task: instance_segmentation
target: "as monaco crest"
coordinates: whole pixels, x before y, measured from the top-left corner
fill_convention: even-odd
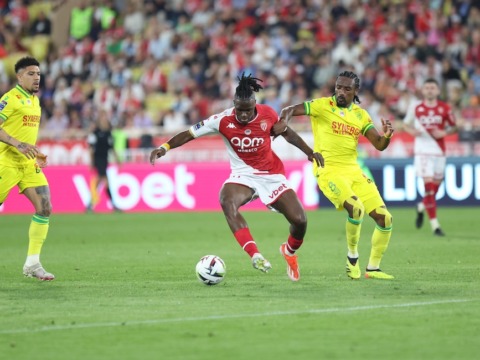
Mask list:
[[[264,131],[266,131],[268,126],[268,124],[264,121],[263,120],[260,124],[261,129]]]

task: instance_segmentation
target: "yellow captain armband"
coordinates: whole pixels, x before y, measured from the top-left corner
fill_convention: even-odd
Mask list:
[[[169,142],[166,142],[162,144],[159,148],[159,149],[162,148],[165,150],[165,153],[169,151],[171,148],[169,144],[167,143]]]

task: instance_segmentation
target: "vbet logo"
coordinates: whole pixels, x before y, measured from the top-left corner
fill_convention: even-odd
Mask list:
[[[123,210],[159,210],[163,209],[174,210],[205,210],[220,209],[218,194],[224,181],[228,178],[230,171],[228,164],[221,168],[208,169],[208,164],[198,164],[191,166],[184,164],[172,165],[168,172],[157,171],[153,172],[149,171],[146,176],[136,172],[134,168],[120,171],[118,167],[114,166],[109,167],[107,171],[113,199],[117,207]],[[302,202],[306,207],[317,207],[319,200],[316,181],[312,173],[312,164],[302,162],[288,173],[288,179],[291,186],[299,195]],[[78,173],[72,176],[73,183],[84,207],[89,204],[91,197],[89,187],[89,177]],[[264,208],[263,204],[258,201],[255,207]]]
[[[173,177],[161,172],[154,172],[149,174],[141,181],[137,175],[133,172],[120,172],[116,166],[108,167],[107,174],[111,186],[112,196],[115,203],[121,210],[129,210],[134,208],[142,201],[151,209],[157,210],[166,208],[176,200],[183,207],[187,209],[191,209],[195,208],[195,198],[188,191],[188,186],[195,184],[195,179],[194,174],[188,172],[187,167],[183,165],[179,165],[175,167]],[[82,175],[74,175],[72,180],[84,206],[90,203],[91,197],[88,178]]]

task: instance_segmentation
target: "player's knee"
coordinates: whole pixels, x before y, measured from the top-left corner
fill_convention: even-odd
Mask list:
[[[36,211],[37,214],[43,217],[50,217],[50,216],[52,212],[52,208],[50,204],[46,205],[44,205],[41,210]]]
[[[351,207],[351,209],[348,209],[349,213],[349,216],[353,219],[359,221],[363,219],[365,210],[363,203],[357,198],[358,199],[352,198],[347,199],[346,201]]]
[[[376,209],[376,213],[380,215],[380,220],[384,223],[379,225],[385,228],[391,228],[393,223],[393,218],[390,212],[384,207],[381,207]]]
[[[305,229],[306,231],[307,223],[307,218],[305,213],[303,212],[298,212],[300,213],[296,213],[294,217],[291,220],[291,224],[300,229]]]

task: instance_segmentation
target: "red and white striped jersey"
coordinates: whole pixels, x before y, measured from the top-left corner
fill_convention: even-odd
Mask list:
[[[435,139],[432,134],[435,130],[443,130],[448,126],[455,126],[456,121],[449,105],[442,101],[438,101],[436,106],[429,107],[422,101],[411,106],[403,122],[408,125],[413,126],[416,130],[420,131],[421,135],[415,137],[414,152],[417,155],[441,155],[445,156],[446,149],[445,138]]]
[[[231,170],[233,174],[284,174],[284,166],[280,159],[272,150],[271,130],[273,126],[278,120],[278,114],[270,106],[258,104],[256,106],[257,115],[252,121],[245,125],[241,124],[236,120],[234,108],[228,109],[190,127],[189,131],[195,138],[210,134],[221,134],[226,145],[230,161]]]

